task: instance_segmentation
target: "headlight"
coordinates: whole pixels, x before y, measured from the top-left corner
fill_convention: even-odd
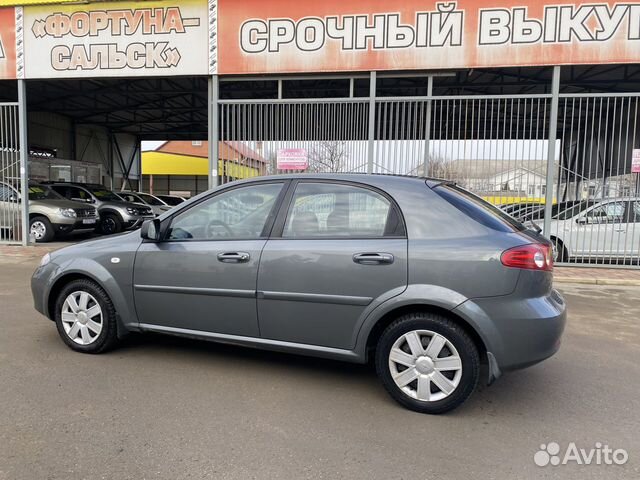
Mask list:
[[[60,215],[61,215],[68,218],[76,218],[77,216],[76,211],[70,208],[65,209],[61,208],[59,211]]]
[[[129,207],[126,209],[129,214],[134,215],[138,215],[138,209]]]
[[[46,253],[42,258],[40,262],[40,267],[43,267],[50,263],[51,259],[50,253]]]

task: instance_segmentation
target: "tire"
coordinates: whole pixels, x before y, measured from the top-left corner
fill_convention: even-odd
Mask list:
[[[101,220],[100,231],[102,234],[107,235],[119,233],[123,230],[122,226],[122,222],[120,218],[117,214],[109,213],[103,216]]]
[[[52,241],[55,235],[54,228],[50,221],[46,217],[42,216],[36,216],[31,218],[29,224],[29,234],[33,233],[35,237],[36,243],[46,243]]]
[[[56,300],[54,317],[59,335],[68,347],[78,352],[94,354],[101,353],[110,350],[118,341],[117,333],[116,312],[110,299],[104,290],[96,283],[87,279],[79,279],[71,282],[63,288]],[[87,312],[85,316],[73,313],[72,303],[68,301],[71,296],[75,298],[78,313]],[[83,305],[82,299],[83,295],[87,295],[87,304]],[[97,305],[99,309],[99,316],[95,314]]]
[[[422,312],[402,316],[387,327],[379,339],[376,350],[376,367],[377,373],[386,390],[398,403],[413,411],[430,414],[442,414],[455,409],[468,399],[478,384],[480,365],[478,349],[467,333],[458,325],[442,315]],[[395,355],[390,359],[392,347]],[[409,336],[413,347],[409,344]],[[411,380],[400,388],[407,380]]]
[[[552,238],[551,240],[553,243],[553,257],[554,263],[559,262],[569,262],[569,255],[567,250],[562,241],[556,238]]]

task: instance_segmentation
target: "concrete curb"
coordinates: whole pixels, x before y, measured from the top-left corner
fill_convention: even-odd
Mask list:
[[[640,280],[613,279],[595,278],[582,277],[570,278],[554,277],[554,283],[563,284],[584,284],[588,285],[617,286],[635,286],[640,287]]]

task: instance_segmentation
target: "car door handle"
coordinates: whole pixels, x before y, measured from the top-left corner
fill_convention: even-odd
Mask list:
[[[619,228],[614,231],[624,233],[626,232],[626,229],[620,228]]]
[[[360,264],[365,265],[369,265],[392,264],[394,261],[394,255],[387,253],[360,253],[353,255],[353,261]]]
[[[250,254],[245,252],[227,252],[223,253],[218,253],[217,257],[220,262],[227,263],[244,263],[248,262],[250,258]]]

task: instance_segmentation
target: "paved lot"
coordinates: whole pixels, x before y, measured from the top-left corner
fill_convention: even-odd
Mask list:
[[[583,285],[561,286],[570,306],[570,321],[561,352],[545,363],[504,377],[493,386],[476,393],[464,407],[447,416],[425,416],[404,410],[390,400],[368,367],[155,336],[133,336],[119,349],[103,356],[81,355],[68,350],[58,338],[54,325],[32,310],[28,281],[36,262],[29,258],[0,258],[0,479],[53,479],[310,478],[417,479],[440,478],[639,478],[640,466],[640,288]],[[628,450],[629,460],[625,466],[535,466],[533,458],[542,443],[558,442],[564,449],[570,441],[588,450],[597,442]]]

